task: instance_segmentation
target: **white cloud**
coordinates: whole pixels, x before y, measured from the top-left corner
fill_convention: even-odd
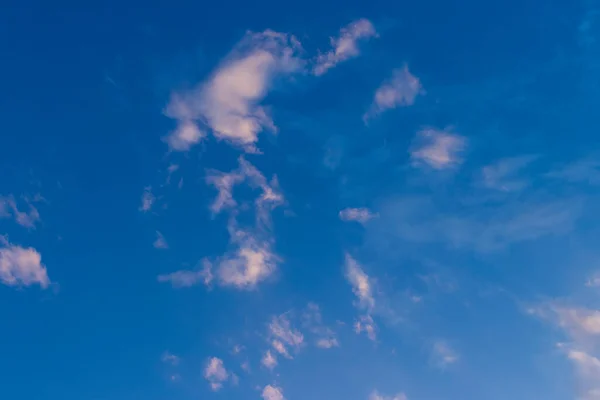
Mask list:
[[[181,120],[178,124],[177,128],[164,138],[163,139],[168,145],[170,150],[175,151],[189,151],[192,147],[200,142],[206,135],[197,125],[195,122],[188,120]]]
[[[438,340],[433,344],[432,353],[433,359],[435,364],[440,368],[444,368],[459,361],[459,356],[457,352],[446,342],[442,340]]]
[[[316,344],[317,347],[324,349],[329,349],[335,347],[339,347],[339,343],[337,339],[338,338],[332,337],[330,338],[321,338],[317,339]]]
[[[0,218],[8,218],[13,217],[16,223],[27,228],[35,228],[36,223],[40,222],[40,216],[37,209],[30,201],[26,199],[26,202],[29,208],[29,211],[20,211],[15,200],[14,196],[11,195],[7,196],[0,196]]]
[[[394,70],[392,74],[392,78],[384,81],[380,87],[376,90],[373,102],[369,109],[363,118],[365,122],[389,109],[393,109],[400,106],[408,106],[413,105],[417,96],[423,92],[422,86],[420,80],[410,73],[409,69],[406,66],[402,68]]]
[[[339,212],[339,218],[343,221],[356,221],[363,224],[376,217],[378,215],[373,213],[367,208],[345,208]]]
[[[362,315],[356,322],[355,320],[354,329],[357,334],[362,334],[360,333],[365,332],[368,338],[373,341],[376,341],[377,337],[377,327],[374,322],[370,315]]]
[[[261,360],[262,365],[271,370],[277,365],[277,361],[276,357],[272,354],[270,350],[267,350],[262,359]]]
[[[141,198],[141,204],[139,208],[139,210],[143,212],[147,212],[150,211],[155,201],[155,198],[152,192],[152,190],[151,186],[144,187],[144,191]]]
[[[224,256],[218,263],[217,274],[220,283],[225,286],[233,286],[242,289],[252,289],[259,283],[265,280],[275,272],[279,258],[271,251],[268,243],[257,243],[255,239],[248,237],[241,244],[237,250]]]
[[[285,347],[286,345],[298,350],[303,345],[304,339],[303,334],[294,328],[292,326],[289,320],[285,314],[273,317],[269,325],[269,333],[271,338],[273,338],[271,345],[281,354],[289,356]]]
[[[157,231],[156,232],[156,238],[154,242],[153,241],[153,246],[157,249],[168,249],[169,247],[164,237],[161,232]]]
[[[462,163],[460,155],[466,146],[466,138],[453,134],[447,131],[430,128],[422,130],[418,133],[410,152],[412,162],[414,166],[426,165],[434,169],[442,170],[453,167]]]
[[[236,171],[230,173],[226,173],[211,170],[207,172],[206,182],[209,184],[214,186],[218,191],[218,195],[210,207],[213,214],[218,214],[224,209],[229,209],[234,208],[237,204],[233,197],[233,190],[234,186],[242,182],[246,178],[242,174]]]
[[[354,294],[358,297],[360,307],[371,311],[375,305],[375,301],[373,297],[370,279],[364,272],[356,260],[347,253],[345,256],[346,278],[352,286]]]
[[[296,72],[301,68],[302,62],[296,55],[301,46],[293,36],[266,30],[261,33],[248,33],[219,66],[208,81],[202,84],[194,92],[174,96],[166,111],[167,115],[185,124],[200,120],[208,126],[217,138],[226,140],[249,151],[254,152],[259,133],[265,129],[275,131],[275,126],[265,107],[259,105],[271,87],[275,77]]]
[[[391,396],[383,395],[377,392],[378,391],[373,391],[369,397],[369,400],[408,400],[407,396],[403,393],[399,393],[395,395]]]
[[[41,255],[33,248],[25,248],[2,241],[5,247],[0,247],[0,281],[6,285],[11,286],[30,286],[36,284],[43,288],[47,288],[50,282],[45,265],[41,263]]]
[[[360,52],[358,46],[358,42],[369,38],[376,37],[377,33],[374,27],[370,21],[365,19],[360,19],[341,29],[339,36],[335,38],[330,39],[332,50],[318,56],[313,71],[315,75],[320,76],[339,63],[358,56]]]
[[[553,307],[553,311],[558,315],[560,326],[568,330],[573,334],[600,335],[600,311],[581,308],[573,308]]]
[[[211,387],[213,391],[217,391],[221,389],[224,382],[229,378],[229,374],[225,368],[222,360],[218,358],[214,357],[209,360],[204,371],[204,376],[207,381],[209,381]]]
[[[180,357],[177,356],[167,351],[166,353],[165,351],[161,357],[161,361],[165,363],[169,364],[173,366],[177,366],[180,362]]]
[[[518,173],[536,159],[537,156],[527,155],[525,156],[512,157],[502,159],[492,164],[483,167],[481,173],[482,185],[487,188],[504,192],[513,192],[521,190],[525,188],[529,185],[529,180],[518,176]]]
[[[292,357],[287,350],[285,346],[281,341],[277,340],[273,340],[271,344],[274,349],[280,354],[285,357],[291,359]]]
[[[576,349],[570,349],[567,353],[568,358],[574,363],[577,369],[579,379],[582,387],[581,389],[582,393],[581,400],[596,400],[600,399],[600,359],[584,351]]]
[[[201,282],[208,286],[213,281],[212,264],[206,259],[202,261],[202,269],[196,270],[182,270],[167,274],[158,276],[158,281],[163,283],[168,282],[175,288],[191,287]]]
[[[269,385],[267,385],[263,390],[262,394],[263,400],[285,400],[282,389],[278,387]]]

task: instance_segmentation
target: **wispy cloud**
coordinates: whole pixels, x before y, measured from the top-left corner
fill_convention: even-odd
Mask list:
[[[207,285],[210,285],[213,279],[212,268],[212,264],[207,260],[203,260],[201,264],[203,268],[194,270],[182,270],[171,273],[157,276],[158,281],[164,283],[169,282],[175,288],[181,288],[190,287],[200,283]]]
[[[424,93],[420,80],[411,74],[407,66],[402,67],[404,68],[395,69],[392,74],[391,78],[384,81],[376,91],[374,96],[373,103],[363,117],[363,119],[366,123],[370,119],[377,116],[386,111],[398,107],[413,105],[418,95]]]
[[[348,281],[352,286],[352,290],[359,300],[359,306],[364,309],[371,310],[375,307],[375,300],[373,297],[371,280],[354,258],[346,253],[345,258],[346,277]]]
[[[267,368],[271,370],[277,366],[277,358],[272,354],[270,350],[267,350],[261,360],[261,364]]]
[[[339,347],[339,343],[337,336],[333,330],[323,324],[320,308],[316,303],[309,303],[306,308],[303,314],[303,326],[316,336],[316,340],[315,345],[320,348],[325,349],[329,349],[335,347]]]
[[[383,395],[376,391],[374,391],[369,395],[369,400],[408,400],[408,397],[403,393],[397,393],[399,394],[388,396],[390,395]]]
[[[154,242],[153,243],[154,248],[159,249],[168,249],[169,247],[167,242],[162,233],[158,231],[156,231],[156,238]]]
[[[373,213],[367,208],[345,208],[339,212],[339,218],[343,221],[355,221],[363,224],[374,218],[375,218],[379,215]]]
[[[162,354],[161,359],[162,362],[175,366],[179,365],[180,361],[180,357],[171,353],[167,351]]]
[[[462,162],[461,154],[466,146],[466,138],[452,133],[446,130],[442,130],[430,128],[419,131],[413,143],[410,153],[412,162],[414,166],[419,167],[424,165],[437,170],[441,170],[451,168],[461,164]]]
[[[204,375],[205,379],[209,382],[212,390],[216,391],[220,390],[223,386],[224,382],[229,378],[229,373],[225,368],[222,360],[216,357],[212,357],[207,363],[204,371]]]
[[[433,343],[432,350],[432,356],[434,364],[440,368],[445,368],[452,364],[458,362],[460,357],[456,350],[451,347],[446,341],[442,340],[438,340]]]
[[[600,185],[600,158],[593,157],[589,157],[564,165],[561,167],[551,171],[547,175],[547,177],[562,180],[573,183],[579,183],[591,185]]]
[[[27,228],[35,228],[36,223],[40,222],[40,216],[36,207],[27,198],[25,201],[29,209],[28,211],[20,211],[14,196],[10,195],[8,196],[0,196],[0,218],[14,218],[15,222],[20,225]]]
[[[359,42],[377,36],[377,33],[372,23],[366,19],[360,19],[352,23],[341,29],[338,37],[332,37],[330,40],[332,49],[326,53],[319,55],[314,66],[313,73],[318,76],[322,75],[339,63],[358,56],[360,53],[358,45]]]
[[[30,286],[36,284],[45,289],[50,285],[50,280],[48,276],[46,267],[41,261],[41,255],[33,247],[25,248],[13,244],[0,242],[0,277],[0,281],[6,285],[11,286]]]
[[[526,167],[538,157],[530,154],[529,155],[505,158],[482,168],[481,173],[481,182],[483,186],[487,188],[504,192],[515,192],[526,188],[530,183],[529,179],[519,175],[519,172]]]
[[[269,335],[272,347],[280,354],[287,358],[292,358],[287,349],[289,347],[297,351],[300,349],[304,342],[304,338],[303,334],[292,326],[288,317],[284,314],[282,315],[273,317],[268,327],[269,329]]]
[[[151,186],[147,186],[146,188],[145,186],[143,193],[141,197],[141,204],[139,208],[139,210],[143,212],[147,212],[151,210],[154,204],[155,200],[155,196],[153,195]]]
[[[361,315],[355,322],[354,325],[354,329],[357,334],[365,333],[370,340],[376,341],[377,337],[377,327],[371,315]]]
[[[301,46],[293,36],[268,30],[261,33],[248,33],[226,58],[207,81],[192,92],[174,95],[166,111],[167,116],[178,120],[181,128],[177,130],[166,140],[171,143],[180,144],[180,138],[189,136],[197,142],[201,135],[196,125],[198,120],[206,124],[217,138],[226,140],[251,152],[257,152],[255,144],[258,140],[258,134],[265,129],[275,132],[276,128],[266,108],[260,104],[270,89],[275,77],[296,72],[302,67],[302,61],[296,56]],[[190,141],[183,141],[183,149],[189,149]],[[172,135],[176,139],[169,139]]]
[[[262,392],[262,396],[263,400],[285,400],[282,389],[276,386],[266,385],[268,386],[265,386]]]

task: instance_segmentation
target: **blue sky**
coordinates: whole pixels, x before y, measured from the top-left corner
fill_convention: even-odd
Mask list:
[[[391,400],[600,399],[600,148],[597,110],[600,105],[600,4],[592,0],[487,2],[426,0],[419,2],[244,2],[210,3],[179,1],[162,4],[123,2],[8,2],[0,15],[2,71],[0,178],[0,380],[2,398],[79,400],[300,399]]]

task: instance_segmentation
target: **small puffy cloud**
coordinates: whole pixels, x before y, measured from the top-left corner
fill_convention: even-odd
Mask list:
[[[363,118],[365,122],[374,117],[390,109],[400,107],[413,105],[417,96],[423,92],[421,83],[418,78],[411,74],[407,66],[393,71],[391,79],[384,81],[380,87],[376,90],[373,102],[369,109]]]
[[[192,125],[194,121],[203,121],[217,138],[226,140],[251,152],[255,152],[259,133],[264,130],[277,131],[267,109],[259,104],[267,94],[275,78],[298,71],[302,65],[302,61],[296,56],[301,46],[293,36],[268,30],[261,33],[248,33],[245,37],[226,58],[207,81],[190,93],[179,94],[174,96],[167,108],[166,115],[179,121],[188,130],[179,130],[186,132],[175,137],[190,137],[198,141],[201,134]],[[189,141],[183,141],[183,148],[187,150]],[[175,144],[182,144],[176,139]]]
[[[434,363],[440,368],[444,368],[459,361],[459,356],[457,352],[446,342],[442,340],[439,340],[434,342],[432,349],[432,355]]]
[[[366,19],[360,19],[341,29],[339,36],[330,39],[332,49],[326,53],[320,54],[317,58],[313,71],[315,75],[319,76],[324,74],[339,63],[358,56],[360,53],[358,46],[358,42],[377,36],[377,33],[372,23]]]
[[[390,396],[381,394],[377,391],[373,391],[369,396],[369,400],[408,400],[408,397],[403,393],[399,393],[395,395]]]
[[[376,341],[377,337],[377,327],[374,322],[372,317],[369,315],[363,315],[355,322],[354,327],[354,331],[358,334],[365,333],[370,340]]]
[[[277,361],[276,357],[272,354],[270,350],[267,350],[261,360],[261,364],[267,368],[271,370],[277,365]]]
[[[262,396],[263,400],[285,400],[282,389],[278,387],[269,385],[268,385],[263,388]]]
[[[355,259],[347,253],[345,259],[346,278],[352,286],[354,294],[358,297],[360,307],[370,310],[374,308],[375,302],[372,292],[372,287],[370,279],[367,274],[365,274],[361,267]]]
[[[197,125],[195,122],[184,119],[178,123],[178,127],[163,139],[168,145],[170,150],[175,151],[189,151],[192,147],[200,142],[206,135]]]
[[[376,217],[378,215],[373,213],[367,208],[345,208],[339,212],[339,218],[343,221],[355,221],[363,224]]]
[[[156,232],[156,238],[154,242],[153,243],[154,248],[159,249],[168,249],[169,247],[164,237],[161,232],[157,231]]]
[[[204,375],[205,379],[209,382],[211,387],[213,391],[217,391],[221,389],[224,382],[229,378],[229,374],[225,368],[222,360],[216,357],[213,357],[208,361],[204,371]]]
[[[521,190],[525,188],[529,185],[529,180],[518,176],[519,172],[526,167],[538,157],[530,155],[521,156],[502,159],[493,164],[488,165],[482,168],[481,175],[481,182],[483,186],[487,188],[504,192],[513,192]]]
[[[161,359],[162,362],[173,366],[177,366],[180,362],[180,357],[177,356],[167,351],[162,354]]]
[[[147,212],[151,210],[153,205],[155,201],[155,196],[153,195],[151,186],[144,187],[144,191],[141,197],[141,206],[140,204],[139,210],[143,212]]]
[[[335,347],[339,347],[339,343],[337,339],[338,338],[332,337],[328,338],[321,338],[317,339],[316,344],[317,347],[324,349],[329,349]]]
[[[199,283],[202,283],[209,286],[213,279],[212,268],[212,264],[207,260],[203,260],[201,269],[195,270],[182,270],[167,274],[158,276],[158,281],[162,283],[168,282],[175,288],[191,287]]]
[[[27,211],[20,211],[14,196],[10,195],[8,196],[0,196],[0,218],[14,218],[16,223],[26,228],[35,228],[36,223],[40,222],[40,216],[37,209],[30,201],[26,199],[29,210]]]
[[[429,128],[419,131],[410,152],[412,162],[414,166],[419,166],[426,165],[434,169],[440,170],[451,168],[462,163],[460,155],[466,147],[466,138],[443,130]]]
[[[217,275],[220,283],[225,286],[233,286],[240,289],[252,289],[259,283],[265,280],[273,274],[277,268],[279,258],[272,252],[268,243],[261,243],[252,238],[248,238],[240,246],[237,250],[226,255],[219,261],[217,269]]]
[[[2,247],[0,247],[0,281],[6,285],[11,286],[30,286],[36,284],[45,289],[50,285],[50,280],[48,276],[46,267],[41,261],[41,255],[33,247],[26,248],[1,241]]]

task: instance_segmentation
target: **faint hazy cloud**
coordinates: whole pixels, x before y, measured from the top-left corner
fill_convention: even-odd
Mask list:
[[[269,336],[271,339],[271,345],[277,352],[287,358],[292,358],[287,349],[287,346],[297,351],[304,344],[304,337],[302,333],[293,327],[287,315],[283,314],[283,315],[273,317],[268,327],[269,329]]]
[[[363,224],[376,217],[378,215],[373,213],[367,208],[345,208],[339,212],[339,218],[343,221],[355,221]]]
[[[440,368],[445,368],[452,364],[458,362],[460,358],[458,354],[446,341],[442,340],[438,340],[433,343],[432,349],[432,355],[434,364]]]
[[[204,371],[204,375],[205,379],[209,382],[212,390],[217,391],[221,389],[224,383],[229,377],[229,373],[225,368],[222,360],[216,357],[214,357],[209,359],[207,363]]]
[[[369,400],[408,400],[408,397],[403,393],[399,393],[395,395],[391,395],[391,396],[381,394],[377,391],[373,391],[369,396]]]
[[[346,278],[351,285],[354,293],[359,300],[359,307],[369,310],[372,310],[375,305],[375,301],[373,297],[371,280],[367,274],[365,274],[361,267],[355,259],[346,252],[345,258]]]
[[[267,368],[271,370],[277,365],[277,361],[276,357],[272,354],[270,350],[267,350],[261,360],[261,364]]]
[[[373,320],[373,318],[369,315],[364,315],[359,317],[359,319],[355,321],[354,326],[354,331],[358,334],[365,333],[370,340],[376,341],[377,337],[377,327]]]
[[[494,163],[483,167],[481,171],[481,182],[483,186],[487,188],[504,192],[515,192],[526,188],[530,183],[529,179],[519,175],[519,172],[526,167],[538,157],[530,154],[522,156],[501,159]]]
[[[340,30],[339,36],[330,38],[332,49],[326,53],[318,55],[313,71],[316,76],[322,75],[339,63],[358,56],[360,53],[358,46],[358,42],[377,36],[377,33],[372,23],[366,19],[361,19],[353,22]]]
[[[315,346],[324,349],[329,349],[335,347],[339,347],[339,342],[335,332],[323,323],[320,307],[314,303],[309,303],[303,313],[303,326],[316,336]]]
[[[177,366],[180,362],[180,357],[177,356],[167,351],[162,354],[161,359],[162,362],[169,364],[173,366]]]
[[[11,286],[30,286],[36,284],[45,289],[50,285],[50,280],[48,276],[46,267],[41,261],[41,255],[33,248],[24,248],[20,246],[11,244],[3,240],[0,244],[0,274],[0,281],[6,285]]]
[[[181,288],[190,287],[200,283],[207,285],[210,285],[213,279],[212,268],[212,264],[207,260],[203,260],[201,264],[202,268],[195,270],[182,270],[167,274],[158,276],[158,281],[162,283],[168,282],[175,288]]]
[[[162,233],[158,231],[156,231],[156,238],[154,242],[153,241],[153,246],[157,249],[168,249],[169,247]]]
[[[424,93],[420,80],[411,74],[407,66],[402,67],[404,68],[395,69],[392,74],[392,77],[383,82],[380,87],[376,90],[372,105],[362,118],[366,123],[370,119],[377,116],[386,111],[398,107],[413,105],[418,95]]]
[[[13,195],[5,196],[0,196],[0,218],[14,218],[15,222],[20,225],[27,228],[35,228],[36,223],[40,222],[40,216],[38,211],[31,201],[24,199],[29,209],[28,211],[23,211],[19,210],[17,203]]]
[[[550,178],[558,179],[573,183],[579,183],[591,185],[600,185],[600,159],[596,158],[586,158],[565,165],[550,172],[546,176]]]
[[[275,77],[296,72],[301,68],[303,63],[297,56],[301,46],[293,36],[268,30],[261,33],[249,32],[225,59],[208,80],[192,92],[174,95],[166,110],[168,116],[177,120],[185,129],[178,129],[171,136],[175,135],[174,143],[187,150],[192,142],[187,140],[179,141],[183,137],[192,137],[197,144],[202,135],[194,122],[201,121],[206,124],[217,138],[226,140],[251,152],[256,152],[256,143],[260,132],[266,129],[275,132],[276,128],[266,108],[259,104],[268,92]]]
[[[440,170],[454,167],[462,163],[461,154],[466,147],[466,138],[452,133],[446,130],[442,130],[431,128],[427,128],[418,132],[410,151],[411,158],[413,165],[417,167],[425,165],[434,169]]]
[[[145,186],[143,193],[141,197],[141,204],[139,208],[139,210],[143,212],[147,212],[151,210],[153,205],[155,201],[155,196],[153,195],[151,186],[147,186],[146,188]]]

